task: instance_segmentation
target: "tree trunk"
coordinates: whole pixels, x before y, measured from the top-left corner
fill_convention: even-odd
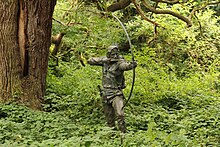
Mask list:
[[[0,59],[0,102],[18,102],[26,105],[32,108],[36,109],[40,109],[46,87],[46,78],[48,61],[49,49],[51,41],[52,16],[56,0],[8,0],[0,0]]]

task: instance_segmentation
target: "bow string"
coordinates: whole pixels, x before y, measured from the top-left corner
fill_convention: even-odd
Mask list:
[[[123,29],[126,35],[127,39],[128,40],[131,52],[132,58],[133,64],[135,60],[134,59],[134,53],[132,47],[131,41],[129,36],[123,24],[118,17],[116,17],[112,12],[112,16],[119,22]],[[124,108],[127,104],[129,101],[132,95],[133,90],[135,81],[135,68],[133,68],[133,77],[132,84],[129,95],[127,100],[123,106],[122,109],[124,109]]]

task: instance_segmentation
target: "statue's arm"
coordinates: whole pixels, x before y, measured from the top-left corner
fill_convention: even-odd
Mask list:
[[[103,57],[93,57],[95,58],[91,58],[87,60],[87,63],[91,65],[103,66]]]
[[[132,62],[129,62],[125,60],[123,60],[119,62],[119,67],[118,65],[119,70],[126,71],[130,70],[137,67],[137,62],[136,61]]]

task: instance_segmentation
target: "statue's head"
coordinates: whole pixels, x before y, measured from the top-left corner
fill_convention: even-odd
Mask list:
[[[111,47],[110,45],[107,49],[107,53],[106,56],[107,58],[118,59],[119,58],[119,54],[118,47],[119,46],[113,45]]]

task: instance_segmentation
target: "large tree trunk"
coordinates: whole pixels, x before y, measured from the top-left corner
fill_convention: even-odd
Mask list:
[[[56,0],[0,0],[0,68],[0,98],[1,102],[9,102],[13,101],[21,103],[26,105],[35,109],[40,109],[41,107],[42,99],[45,93],[46,85],[46,77],[48,61],[49,50],[51,38],[52,16]]]

